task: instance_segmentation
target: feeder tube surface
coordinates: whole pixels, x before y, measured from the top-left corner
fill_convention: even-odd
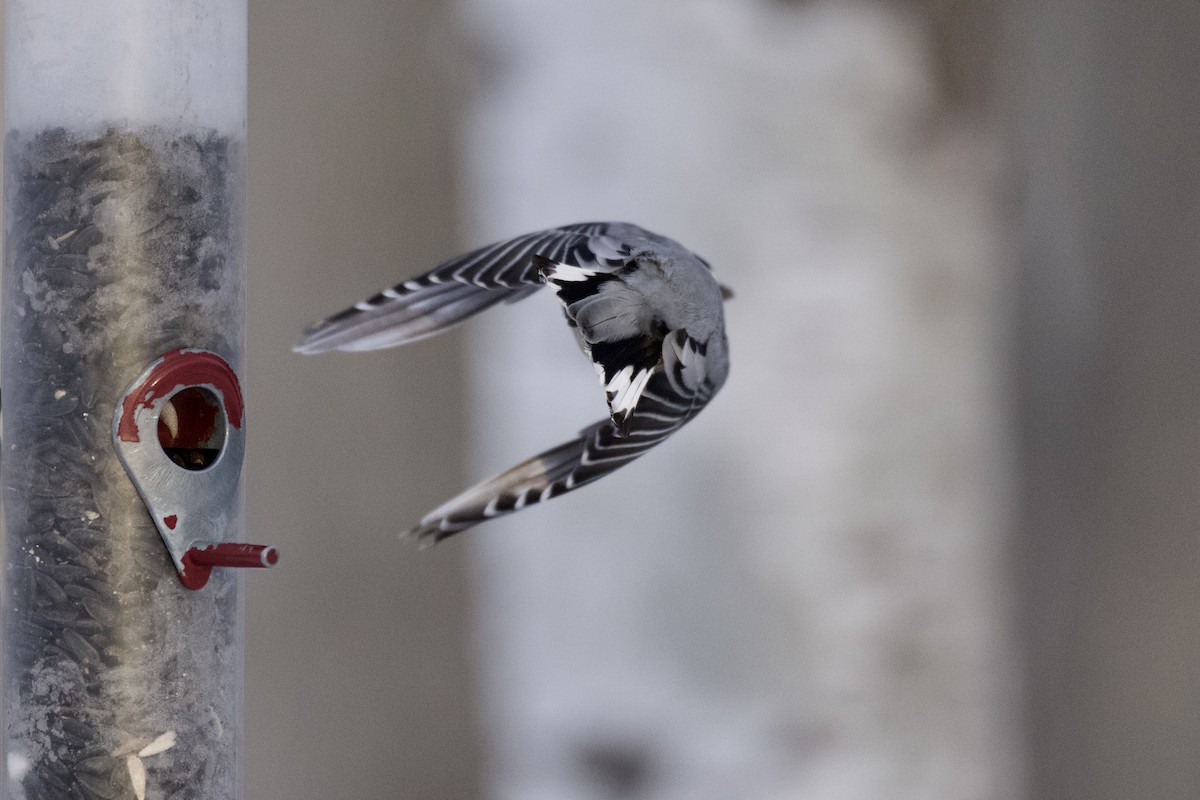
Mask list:
[[[216,569],[203,591],[185,590],[152,521],[116,455],[111,430],[114,407],[125,388],[152,360],[177,347],[211,349],[241,372],[244,348],[246,0],[9,0],[7,7],[4,267],[0,376],[4,405],[0,477],[5,528],[4,623],[6,798],[108,797],[241,798],[242,696],[242,591],[237,570]],[[234,507],[226,541],[243,541],[241,509]]]

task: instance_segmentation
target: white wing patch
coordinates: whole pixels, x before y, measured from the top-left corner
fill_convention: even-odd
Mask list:
[[[643,369],[635,371],[633,366],[629,365],[620,370],[605,386],[611,413],[615,420],[619,424],[625,421],[635,408],[650,378],[653,374],[654,369]]]
[[[544,272],[544,277],[547,282],[579,282],[588,280],[598,274],[595,270],[585,268],[561,262],[553,262],[552,267]]]
[[[627,365],[605,382],[605,365],[593,358],[591,345],[579,330],[580,341],[593,364],[605,390],[613,422],[622,432],[655,370],[650,368],[638,369],[633,365]],[[596,270],[561,262],[548,262],[542,268],[542,275],[545,282],[561,286],[567,283],[577,283],[587,281],[601,274]]]

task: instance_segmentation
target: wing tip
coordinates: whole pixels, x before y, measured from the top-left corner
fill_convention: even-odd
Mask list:
[[[324,337],[317,335],[302,338],[292,346],[292,352],[303,355],[314,355],[339,350],[346,350],[365,349],[354,347],[354,340],[344,341],[334,337]]]
[[[446,531],[441,528],[442,519],[431,519],[427,517],[398,536],[402,540],[415,543],[420,550],[425,550],[457,532],[457,530]]]
[[[415,542],[420,550],[427,549],[456,534],[487,520],[486,518],[475,519],[468,521],[456,521],[451,519],[450,515],[436,511],[428,514],[420,520],[417,524],[400,534],[400,539]]]
[[[360,312],[352,307],[330,317],[306,326],[303,330],[299,339],[292,347],[293,352],[308,355],[339,349],[346,343],[347,320],[360,316]]]
[[[303,355],[310,355],[325,352],[331,348],[316,340],[312,339],[307,334],[295,343],[292,347],[292,352]]]
[[[419,550],[427,550],[439,542],[449,534],[442,534],[436,526],[430,526],[424,523],[420,523],[398,535],[400,540],[414,543]]]

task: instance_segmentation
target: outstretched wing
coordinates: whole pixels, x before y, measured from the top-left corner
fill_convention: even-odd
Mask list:
[[[436,334],[500,302],[515,302],[531,294],[543,285],[543,280],[533,262],[534,255],[557,260],[567,258],[574,248],[586,248],[590,237],[603,235],[610,225],[604,223],[581,223],[528,234],[486,246],[442,263],[429,272],[391,287],[306,329],[303,338],[294,348],[298,352],[308,354],[331,350],[362,351],[404,344]]]
[[[661,364],[647,378],[638,401],[621,430],[609,420],[602,420],[583,430],[577,438],[538,455],[467,490],[425,516],[408,534],[424,540],[438,541],[477,524],[560,495],[603,477],[647,452],[696,415],[720,387],[724,372],[714,382],[707,368],[705,345],[689,338],[683,329],[670,332],[661,344]]]

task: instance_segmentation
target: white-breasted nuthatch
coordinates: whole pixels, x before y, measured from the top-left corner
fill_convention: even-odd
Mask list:
[[[499,302],[516,302],[548,284],[554,288],[567,316],[604,385],[611,416],[584,429],[577,438],[538,455],[467,490],[426,515],[410,534],[436,541],[491,518],[520,509],[594,481],[645,453],[696,415],[724,383],[729,369],[728,345],[724,327],[723,301],[732,294],[715,280],[708,263],[674,241],[628,223],[598,222],[574,224],[532,233],[486,246],[442,263],[428,273],[393,286],[306,329],[295,351],[308,354],[332,350],[363,351],[404,344],[434,335]]]

